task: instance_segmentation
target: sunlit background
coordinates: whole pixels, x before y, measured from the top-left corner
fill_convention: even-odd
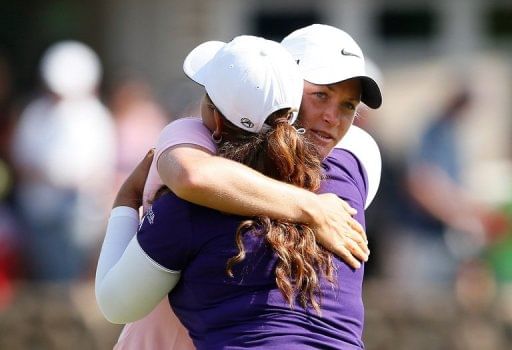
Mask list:
[[[95,304],[93,288],[94,269],[112,199],[122,181],[169,121],[195,113],[201,91],[182,74],[183,57],[196,45],[207,40],[228,41],[238,34],[254,34],[278,41],[293,30],[312,23],[332,24],[350,33],[362,47],[368,61],[368,70],[383,87],[384,104],[378,111],[360,110],[357,124],[369,131],[379,143],[384,163],[380,192],[366,214],[371,253],[365,280],[366,323],[364,336],[367,349],[510,349],[512,345],[512,103],[512,2],[508,0],[315,0],[274,1],[206,0],[3,1],[0,13],[0,349],[110,349],[121,330],[103,319]],[[59,56],[61,46],[71,47],[71,53]]]

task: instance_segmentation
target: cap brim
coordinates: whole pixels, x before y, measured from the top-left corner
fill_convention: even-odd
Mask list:
[[[217,53],[226,43],[219,41],[209,41],[199,45],[190,52],[185,59],[183,64],[183,68],[184,72],[189,78],[202,85],[204,85],[203,75],[202,72],[207,64]]]
[[[361,83],[362,87],[362,92],[361,101],[371,108],[376,109],[380,107],[382,103],[382,97],[380,89],[378,85],[374,80],[369,77],[365,76],[360,76]]]
[[[361,101],[369,107],[373,109],[379,108],[382,103],[382,97],[380,89],[377,83],[371,78],[365,75],[352,75],[343,74],[333,75],[332,71],[328,69],[322,68],[323,69],[311,70],[306,72],[302,71],[303,76],[305,80],[313,84],[322,85],[326,85],[335,84],[347,80],[356,78],[360,79],[362,87],[362,92]]]

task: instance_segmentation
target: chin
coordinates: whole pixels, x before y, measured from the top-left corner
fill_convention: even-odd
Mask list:
[[[326,158],[331,151],[332,149],[332,147],[328,147],[322,146],[316,148],[321,159],[322,159]]]

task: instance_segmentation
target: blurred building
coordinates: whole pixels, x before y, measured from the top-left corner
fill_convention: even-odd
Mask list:
[[[169,103],[182,104],[188,102],[192,84],[187,81],[181,71],[181,64],[186,53],[201,41],[213,39],[229,40],[240,33],[258,34],[269,38],[280,39],[292,30],[310,23],[321,22],[338,26],[350,32],[361,45],[365,53],[385,69],[445,57],[460,66],[473,59],[476,52],[491,51],[509,59],[512,55],[512,3],[508,0],[433,0],[429,1],[383,0],[298,0],[280,1],[266,0],[250,1],[228,0],[165,0],[91,1],[86,4],[77,0],[61,1],[40,1],[32,4],[29,8],[13,0],[6,2],[0,15],[0,43],[17,63],[18,83],[25,87],[35,78],[33,67],[37,57],[50,42],[72,38],[86,42],[97,51],[105,64],[105,71],[113,74],[120,69],[140,72],[148,78],[153,87]]]
[[[502,180],[495,189],[481,188],[481,179],[489,176],[487,169],[492,169],[497,179],[506,179],[511,166],[502,164],[501,159],[510,159],[510,137],[512,107],[509,98],[512,94],[512,68],[509,63],[512,58],[512,2],[505,0],[450,0],[414,1],[401,0],[373,1],[366,0],[280,1],[197,0],[181,1],[155,0],[149,4],[141,1],[118,2],[110,0],[103,3],[103,36],[100,43],[107,69],[112,70],[126,66],[145,75],[155,88],[164,104],[178,114],[201,93],[183,74],[181,67],[185,54],[198,43],[207,40],[228,40],[241,33],[255,34],[279,40],[292,30],[314,22],[331,24],[347,30],[361,45],[366,55],[376,62],[384,73],[384,105],[368,123],[390,157],[402,157],[406,149],[414,146],[422,129],[429,122],[428,117],[436,114],[463,77],[475,96],[475,106],[464,130],[468,161],[464,182],[494,202],[503,193]]]
[[[478,51],[491,50],[510,58],[512,45],[512,2],[505,0],[444,0],[422,1],[390,0],[386,1],[352,0],[339,1],[335,0],[311,1],[307,0],[279,1],[266,0],[256,1],[223,0],[207,1],[196,0],[180,1],[155,0],[150,3],[139,1],[118,2],[110,0],[101,5],[105,10],[103,47],[107,66],[128,65],[146,73],[157,88],[165,93],[176,84],[187,86],[187,81],[181,72],[181,63],[186,53],[199,42],[213,39],[228,40],[241,33],[252,33],[279,40],[292,30],[304,25],[316,22],[328,23],[344,29],[351,33],[361,45],[365,53],[385,68],[399,66],[444,57],[460,64],[468,64]],[[187,96],[182,92],[171,98],[179,103]]]

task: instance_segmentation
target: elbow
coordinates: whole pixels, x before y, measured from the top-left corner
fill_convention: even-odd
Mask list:
[[[115,307],[110,307],[112,306],[107,303],[102,303],[98,301],[98,305],[101,312],[105,319],[111,323],[116,324],[125,324],[130,322],[131,321],[125,319],[118,311]]]
[[[203,172],[200,166],[198,167],[190,167],[184,168],[179,172],[172,182],[170,189],[180,198],[186,200],[190,200],[194,198],[205,189],[208,177]]]
[[[96,298],[98,307],[105,319],[111,323],[116,324],[124,324],[132,322],[136,320],[127,313],[128,307],[123,307],[122,298],[116,298],[105,290],[97,289],[96,292]]]
[[[112,307],[108,305],[102,305],[98,303],[99,307],[100,310],[105,319],[109,322],[115,324],[125,324],[133,322],[141,318],[139,317],[137,318],[131,317],[121,310],[117,309],[116,307]]]
[[[205,157],[202,151],[192,150],[193,152],[176,149],[163,153],[158,160],[157,168],[159,176],[165,185],[174,193],[181,198],[189,201],[200,194],[203,189],[207,188],[209,177],[211,171],[208,160],[210,155]],[[200,151],[200,157],[196,154]]]
[[[131,322],[129,321],[128,321],[118,315],[114,313],[110,313],[108,310],[101,307],[100,308],[100,309],[105,319],[109,322],[113,324],[126,324]]]

